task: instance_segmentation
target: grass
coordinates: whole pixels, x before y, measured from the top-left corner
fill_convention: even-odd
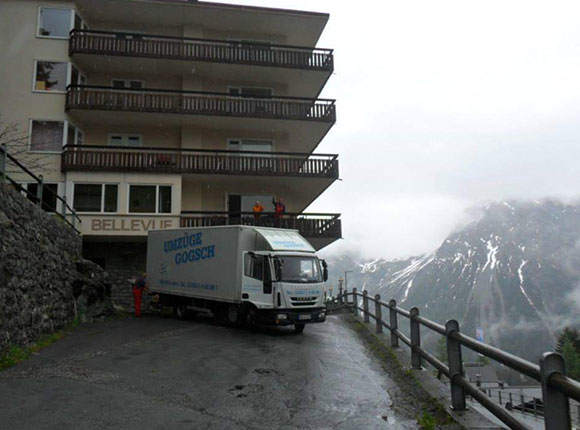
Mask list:
[[[417,417],[417,421],[420,426],[420,430],[433,430],[437,429],[439,423],[437,419],[430,414],[429,412],[425,411],[421,415]]]
[[[8,352],[3,355],[0,355],[0,371],[2,371],[12,367],[21,362],[29,358],[30,355],[37,352],[61,339],[72,331],[79,323],[78,319],[75,319],[74,321],[66,325],[63,329],[49,335],[43,336],[36,341],[33,345],[27,347],[13,346],[9,348]]]

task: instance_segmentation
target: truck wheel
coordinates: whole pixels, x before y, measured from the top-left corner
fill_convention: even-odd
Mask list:
[[[300,334],[302,334],[305,328],[305,324],[303,323],[298,323],[294,325],[295,329],[295,333]]]
[[[257,312],[255,307],[251,306],[247,309],[246,316],[246,323],[248,327],[251,331],[255,330],[257,326]]]
[[[174,313],[175,317],[181,320],[182,320],[186,319],[188,315],[188,311],[185,304],[183,303],[179,303],[174,305]]]
[[[237,327],[241,325],[243,323],[242,314],[241,314],[239,306],[235,305],[232,305],[228,307],[228,310],[227,317],[228,323],[232,326]]]

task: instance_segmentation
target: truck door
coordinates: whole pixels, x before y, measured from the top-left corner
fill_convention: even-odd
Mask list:
[[[272,280],[270,262],[268,255],[257,252],[244,252],[244,272],[242,280],[242,299],[250,301],[259,308],[273,308],[273,295]]]

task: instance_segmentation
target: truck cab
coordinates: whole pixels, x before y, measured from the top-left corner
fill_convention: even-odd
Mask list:
[[[286,325],[295,324],[297,331],[303,330],[305,323],[322,322],[326,320],[326,311],[323,297],[324,287],[328,274],[325,262],[312,253],[302,252],[273,252],[261,251],[257,252],[249,251],[244,253],[244,270],[242,284],[242,300],[250,303],[257,308],[257,318],[259,322],[280,325]]]

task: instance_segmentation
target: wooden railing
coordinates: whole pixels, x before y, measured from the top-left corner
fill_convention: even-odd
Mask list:
[[[71,85],[67,87],[66,110],[75,109],[165,113],[183,114],[278,119],[324,122],[334,123],[336,119],[335,108],[335,101],[328,99],[314,99],[290,97],[281,97],[259,98],[247,96],[236,96],[225,93],[152,89],[118,89],[110,87],[79,85]]]
[[[291,68],[333,72],[333,51],[329,49],[323,49],[282,45],[194,38],[177,37],[131,33],[88,30],[71,30],[69,45],[69,55],[72,56],[77,53],[102,55],[173,59],[191,61],[200,61]]]
[[[211,174],[265,176],[300,177],[338,179],[338,154],[317,154],[274,152],[238,151],[145,147],[100,146],[84,145],[65,145],[62,154],[61,170],[133,172],[192,174]]]
[[[292,229],[298,230],[303,237],[310,238],[321,238],[338,239],[342,237],[340,214],[306,213],[286,213],[280,216],[276,216],[273,212],[263,212],[259,215],[256,215],[252,212],[239,212],[235,213],[223,212],[193,211],[183,211],[181,217],[181,227],[199,227],[229,225],[246,225]]]
[[[449,320],[443,325],[421,316],[419,308],[414,307],[409,310],[398,307],[396,300],[383,301],[379,293],[371,297],[366,289],[361,294],[355,287],[350,293],[339,286],[338,304],[350,305],[355,316],[362,312],[364,323],[368,324],[373,318],[377,334],[382,335],[384,327],[390,332],[390,348],[399,348],[399,340],[407,345],[411,352],[411,369],[422,370],[426,361],[449,379],[451,409],[459,412],[466,410],[468,395],[488,410],[511,429],[527,430],[531,428],[512,414],[513,403],[498,404],[488,397],[482,389],[468,380],[465,376],[462,354],[464,348],[500,363],[505,367],[527,376],[541,383],[542,397],[541,401],[546,430],[560,430],[572,428],[569,399],[573,399],[580,402],[580,382],[566,376],[566,369],[563,355],[553,352],[546,352],[540,357],[539,365],[470,337],[461,332],[459,322],[453,319]],[[430,333],[437,333],[445,338],[447,357],[444,362],[427,350],[421,340],[423,336],[421,328],[428,329]],[[399,322],[399,315],[409,320],[409,336],[402,332]],[[523,400],[518,409],[523,410],[527,407]],[[348,296],[352,297],[352,303],[348,302]],[[370,307],[374,302],[374,312]]]

